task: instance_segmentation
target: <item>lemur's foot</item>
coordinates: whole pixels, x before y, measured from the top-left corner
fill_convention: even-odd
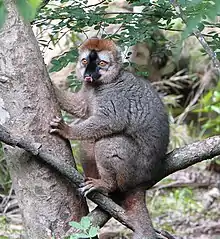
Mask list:
[[[90,192],[95,191],[97,191],[103,194],[108,195],[109,190],[108,185],[107,183],[100,179],[96,179],[88,177],[86,177],[84,182],[80,184],[80,186],[79,191],[85,196],[87,196]]]

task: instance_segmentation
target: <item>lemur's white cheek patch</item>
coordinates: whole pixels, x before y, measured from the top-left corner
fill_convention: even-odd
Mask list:
[[[82,78],[83,76],[84,78],[85,68],[81,68],[80,71]]]
[[[111,62],[111,59],[109,51],[100,51],[102,52],[98,52],[99,59],[107,62]]]
[[[102,76],[103,75],[106,73],[107,69],[106,70],[100,69],[99,72]]]
[[[80,61],[85,58],[89,58],[88,57],[90,53],[91,52],[87,49],[81,52],[80,53],[80,60],[79,58]]]
[[[79,61],[76,66],[76,68],[75,72],[78,79],[83,79],[85,70],[85,67],[81,65],[81,62]]]

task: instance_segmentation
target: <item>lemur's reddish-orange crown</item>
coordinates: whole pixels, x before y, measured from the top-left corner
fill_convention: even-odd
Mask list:
[[[114,42],[110,40],[106,39],[92,38],[91,38],[87,40],[81,45],[80,50],[86,50],[84,49],[92,50],[101,51],[105,50],[113,52],[117,51],[116,50],[116,46]]]

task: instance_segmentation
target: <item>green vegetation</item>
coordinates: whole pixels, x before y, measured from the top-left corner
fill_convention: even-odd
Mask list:
[[[71,227],[75,228],[76,229],[80,231],[78,233],[74,233],[74,235],[70,236],[69,239],[75,239],[86,238],[90,238],[90,239],[98,235],[98,232],[99,228],[92,225],[89,217],[82,217],[81,221],[79,223],[74,221],[73,221],[69,223]]]
[[[220,134],[220,82],[218,82],[217,86],[214,88],[209,90],[200,100],[197,106],[198,109],[193,111],[201,114],[201,115],[199,119],[200,126],[201,124],[202,134],[213,136],[211,135],[216,135]]]
[[[7,166],[6,161],[3,156],[3,149],[1,141],[0,144],[0,192],[4,194],[7,194],[9,190],[11,187],[11,181],[9,172]]]
[[[75,65],[77,57],[77,49],[83,37],[88,35],[91,30],[97,35],[115,40],[123,50],[123,56],[126,60],[125,67],[130,67],[137,74],[147,78],[150,73],[147,67],[138,65],[130,60],[131,54],[130,47],[140,43],[146,44],[151,58],[160,59],[168,59],[168,63],[162,70],[162,78],[158,81],[152,83],[160,91],[169,112],[171,128],[171,137],[170,150],[193,141],[215,135],[220,134],[220,86],[219,77],[214,70],[212,61],[207,54],[207,49],[203,48],[193,34],[194,30],[199,30],[206,41],[213,51],[213,57],[220,59],[220,39],[219,35],[220,23],[219,17],[220,9],[220,0],[181,0],[177,1],[159,0],[152,1],[146,0],[127,0],[130,8],[142,7],[142,10],[134,13],[115,10],[111,0],[104,1],[100,4],[88,5],[86,0],[82,1],[67,0],[51,1],[40,10],[41,0],[16,0],[17,6],[25,21],[31,21],[42,34],[46,32],[47,38],[40,34],[37,38],[43,53],[47,48],[56,47],[65,38],[64,44],[67,49],[59,55],[53,58],[48,66],[50,73],[59,72],[70,64]],[[174,232],[172,223],[179,214],[186,216],[194,216],[198,218],[204,208],[195,193],[194,189],[184,187],[175,189],[166,189],[154,191],[148,199],[149,210],[152,214],[156,227],[161,224],[158,218],[162,219],[162,229]],[[98,228],[92,226],[89,219],[84,217],[80,223],[70,222],[71,226],[80,231],[69,238],[91,238],[97,234]],[[11,182],[5,159],[3,157],[2,143],[0,146],[0,186],[1,194],[7,195],[11,187]],[[75,78],[74,69],[66,77],[68,86],[74,91],[79,90],[81,83]],[[0,28],[2,27],[7,16],[4,0],[0,0]],[[211,210],[202,214],[207,218],[215,220],[218,215]],[[71,142],[74,155],[79,158],[79,151],[77,142]],[[0,225],[6,226],[7,222],[4,215],[0,220]],[[64,112],[64,119],[69,122],[72,118]],[[163,180],[164,186],[172,181],[170,178]],[[78,168],[81,173],[83,168],[78,163]],[[172,220],[165,220],[168,216]],[[110,13],[112,10],[115,14]]]

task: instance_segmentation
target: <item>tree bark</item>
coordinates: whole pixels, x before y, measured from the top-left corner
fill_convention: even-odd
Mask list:
[[[69,143],[56,136],[48,134],[49,123],[54,116],[60,114],[59,106],[56,101],[52,86],[37,43],[34,35],[29,25],[24,23],[20,17],[12,0],[5,0],[8,11],[8,15],[7,20],[0,32],[0,124],[9,129],[11,133],[25,139],[30,142],[38,142],[38,147],[51,152],[59,158],[62,158],[67,166],[75,167],[75,164]],[[22,214],[28,239],[43,239],[50,238],[54,235],[58,238],[64,238],[65,232],[69,229],[68,222],[72,220],[78,220],[89,212],[84,199],[78,194],[76,190],[66,178],[43,162],[36,156],[21,149],[6,146],[5,153],[10,170],[14,187]]]

